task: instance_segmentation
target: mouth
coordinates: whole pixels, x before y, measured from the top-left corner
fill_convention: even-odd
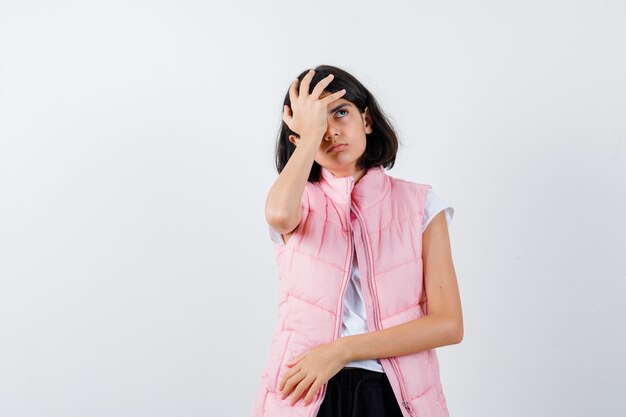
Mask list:
[[[346,144],[337,144],[333,146],[326,152],[331,152],[338,151],[343,149],[348,145]]]

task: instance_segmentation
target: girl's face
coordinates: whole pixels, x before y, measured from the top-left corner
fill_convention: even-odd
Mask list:
[[[327,128],[316,155],[315,160],[318,164],[328,169],[337,177],[343,177],[351,175],[357,180],[363,175],[363,170],[357,167],[356,163],[366,149],[366,134],[373,132],[368,107],[363,114],[351,101],[341,98],[328,104]],[[297,146],[299,141],[294,135],[290,135],[289,140]],[[320,99],[326,97],[330,92],[325,91],[320,95]]]

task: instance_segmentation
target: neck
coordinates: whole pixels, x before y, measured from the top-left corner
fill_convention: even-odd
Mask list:
[[[347,170],[334,170],[329,168],[328,171],[329,171],[336,177],[341,178],[351,176],[354,178],[356,184],[358,182],[360,178],[362,178],[366,171],[367,170],[354,168],[351,171]]]

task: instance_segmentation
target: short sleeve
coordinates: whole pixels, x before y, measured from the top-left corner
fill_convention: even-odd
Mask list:
[[[283,245],[285,244],[283,240],[282,235],[277,231],[270,225],[268,223],[269,232],[271,240],[278,246]]]
[[[430,188],[427,195],[426,200],[425,207],[422,220],[422,234],[428,225],[432,220],[440,211],[445,210],[445,217],[448,225],[451,223],[454,215],[454,208],[451,206],[440,197]]]
[[[282,235],[270,225],[268,223],[268,227],[270,238],[274,243],[277,246],[285,245]],[[303,210],[301,221],[304,221],[307,212],[309,207],[308,193],[306,186],[301,199],[300,204],[301,210]]]

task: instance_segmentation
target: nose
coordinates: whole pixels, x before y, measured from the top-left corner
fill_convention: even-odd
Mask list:
[[[329,141],[330,141],[332,137],[333,141],[335,137],[338,136],[338,132],[337,129],[336,129],[331,126],[330,125],[324,135],[324,140],[328,142]]]

